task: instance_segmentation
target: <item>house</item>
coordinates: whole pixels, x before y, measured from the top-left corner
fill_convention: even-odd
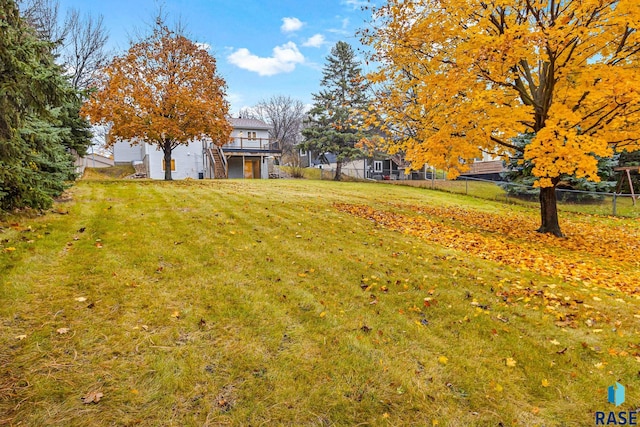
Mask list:
[[[279,158],[282,153],[278,141],[269,138],[270,126],[260,120],[243,118],[228,118],[233,128],[230,139],[226,144],[219,146],[209,139],[195,140],[187,144],[177,146],[172,152],[171,168],[173,179],[233,178],[264,179],[268,178],[275,159]],[[113,148],[115,164],[137,164],[150,179],[164,179],[165,169],[163,152],[155,145],[146,143],[132,145],[125,140],[114,144]]]
[[[482,158],[475,158],[468,171],[465,172],[460,175],[461,177],[474,178],[483,180],[498,181],[502,180],[501,173],[506,171],[505,163],[502,159],[484,152]]]

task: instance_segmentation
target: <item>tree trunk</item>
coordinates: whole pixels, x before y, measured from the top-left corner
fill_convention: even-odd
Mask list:
[[[340,181],[341,179],[341,177],[342,161],[337,161],[336,166],[336,172],[334,177],[334,181]]]
[[[172,181],[172,173],[171,162],[172,158],[171,141],[165,141],[163,146],[164,160],[165,172],[165,176],[164,180],[168,181]]]
[[[540,188],[541,227],[537,231],[541,233],[549,233],[559,237],[565,237],[561,231],[559,226],[556,193],[555,183],[553,187]]]

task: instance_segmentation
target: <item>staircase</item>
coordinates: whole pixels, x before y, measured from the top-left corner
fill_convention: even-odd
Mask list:
[[[227,160],[220,146],[214,146],[207,149],[211,162],[213,165],[214,179],[224,179],[228,178],[228,169]]]

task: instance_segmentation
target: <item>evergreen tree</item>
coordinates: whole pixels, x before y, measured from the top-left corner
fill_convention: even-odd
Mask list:
[[[362,137],[360,130],[362,119],[360,112],[366,107],[367,100],[366,93],[367,86],[361,74],[360,62],[356,58],[354,50],[347,42],[339,41],[332,49],[323,70],[323,76],[320,84],[322,88],[319,93],[313,94],[314,105],[309,113],[303,133],[306,141],[301,145],[306,149],[321,153],[333,153],[337,158],[335,180],[341,180],[341,170],[343,162],[353,158],[361,154],[361,150],[356,147],[357,143]]]
[[[500,174],[507,182],[501,184],[508,195],[533,201],[539,197],[540,188],[534,188],[534,183],[537,178],[533,174],[532,170],[534,166],[533,162],[524,159],[524,150],[531,141],[534,135],[530,133],[526,133],[510,140],[515,148],[515,154],[510,159],[507,165],[507,171]],[[614,190],[616,182],[614,168],[618,162],[618,154],[611,157],[598,157],[598,174],[600,181],[596,182],[566,174],[562,176],[556,187],[559,190],[576,190],[576,192],[566,191],[558,196],[560,201],[574,201],[585,202],[602,200],[602,196],[580,192],[594,193],[599,192],[610,192]]]
[[[3,95],[0,99],[0,211],[24,207],[45,208],[51,205],[52,199],[63,191],[67,181],[73,177],[73,158],[70,153],[71,148],[83,153],[89,143],[89,134],[85,122],[78,117],[80,98],[64,76],[61,68],[55,64],[52,52],[53,44],[48,41],[39,39],[32,28],[21,19],[14,0],[0,0],[0,86]]]

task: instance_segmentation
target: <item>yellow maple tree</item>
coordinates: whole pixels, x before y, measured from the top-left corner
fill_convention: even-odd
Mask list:
[[[219,146],[228,142],[232,128],[227,119],[229,106],[226,100],[226,82],[217,74],[216,60],[202,47],[179,33],[170,30],[159,18],[150,36],[132,45],[125,55],[116,58],[102,71],[102,78],[93,94],[83,107],[83,112],[92,122],[111,125],[109,143],[126,140],[132,144],[149,143],[156,145],[158,150],[163,150],[165,165],[171,164],[172,150],[180,144],[187,144],[194,139],[209,138]],[[171,180],[171,168],[167,167],[165,171],[165,180]]]
[[[408,160],[420,168],[424,163],[447,170],[452,177],[469,169],[470,162],[484,152],[497,156],[517,156],[518,148],[511,139],[528,133],[533,137],[524,149],[523,160],[531,162],[540,192],[541,225],[538,231],[561,236],[556,204],[555,187],[565,175],[597,181],[597,158],[611,155],[614,149],[636,149],[640,120],[639,67],[640,37],[637,30],[640,24],[640,3],[634,0],[390,0],[374,10],[373,26],[362,32],[363,41],[373,48],[372,60],[381,66],[368,77],[376,84],[378,93],[370,110],[368,124],[379,128],[392,136],[385,141],[390,152],[403,151]]]

